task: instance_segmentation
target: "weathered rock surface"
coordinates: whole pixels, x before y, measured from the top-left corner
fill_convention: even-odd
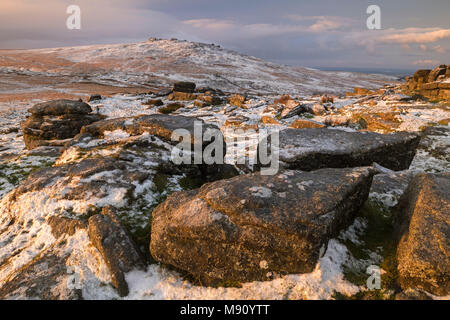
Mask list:
[[[37,104],[28,110],[32,115],[37,116],[46,116],[44,115],[60,116],[68,114],[78,114],[85,115],[91,113],[92,111],[91,107],[88,104],[81,101],[73,100],[56,100]]]
[[[435,100],[450,100],[450,83],[445,81],[447,79],[450,77],[450,66],[441,65],[432,70],[417,70],[413,77],[407,79],[407,83],[404,87],[404,92],[410,94],[419,94],[427,98]]]
[[[179,92],[190,93],[194,93],[196,86],[196,84],[192,82],[175,82],[173,86],[173,91]]]
[[[32,115],[25,121],[21,123],[23,131],[23,136],[27,149],[30,150],[40,146],[55,145],[60,145],[64,143],[58,141],[71,138],[78,134],[83,126],[87,125],[105,118],[97,114],[89,114],[92,110],[88,104],[79,101],[61,100],[57,100],[38,104],[28,110]]]
[[[113,285],[116,287],[120,296],[126,296],[129,292],[127,283],[125,279],[124,273],[129,272],[135,269],[141,270],[145,270],[146,265],[144,260],[136,246],[122,226],[120,221],[114,212],[111,208],[104,208],[102,214],[95,215],[89,218],[89,227],[88,231],[89,237],[94,246],[98,249],[110,270]]]
[[[150,259],[149,246],[149,233],[152,211],[167,195],[177,191],[197,188],[204,183],[237,175],[236,169],[228,165],[186,164],[178,165],[172,162],[171,153],[179,142],[171,140],[174,130],[183,129],[192,136],[185,142],[194,149],[196,143],[200,143],[202,152],[209,142],[195,136],[195,122],[201,120],[182,116],[149,115],[133,117],[103,120],[84,127],[81,133],[67,143],[54,166],[32,172],[25,181],[0,201],[0,232],[5,249],[0,248],[0,283],[10,291],[0,292],[0,297],[13,295],[35,298],[75,299],[82,298],[86,290],[102,283],[111,283],[122,297],[129,292],[124,274],[134,269],[144,269],[146,259]],[[72,275],[69,266],[82,271],[76,288],[65,284]],[[215,126],[202,123],[203,134],[209,129],[219,129]],[[41,271],[33,276],[38,264]],[[17,230],[24,236],[16,238]],[[50,271],[42,270],[47,264]]]
[[[411,182],[400,200],[394,222],[396,236],[400,239],[397,250],[399,282],[404,289],[411,288],[417,288],[438,295],[450,295],[450,173],[436,174],[427,174],[423,173],[416,176]]]
[[[279,156],[281,168],[304,170],[308,171],[328,167],[335,168],[354,167],[371,165],[375,162],[391,170],[403,170],[408,168],[415,155],[416,149],[420,141],[420,136],[416,134],[403,132],[385,135],[369,132],[352,132],[323,128],[313,128],[309,129],[287,129],[279,132]],[[261,141],[259,148],[272,138]]]
[[[313,121],[302,119],[297,119],[288,127],[297,129],[316,128],[322,128],[326,126],[322,124],[315,121]]]
[[[237,177],[208,184],[196,190],[172,194],[167,200],[155,209],[153,216],[150,250],[155,259],[188,272],[201,280],[203,284],[214,284],[221,281],[246,281],[271,279],[276,274],[312,272],[319,257],[326,249],[328,240],[351,223],[356,213],[367,198],[373,174],[372,168],[323,169],[313,172],[285,171],[273,176],[263,176],[257,173]]]

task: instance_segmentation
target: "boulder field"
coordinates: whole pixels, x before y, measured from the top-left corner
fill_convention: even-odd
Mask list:
[[[89,288],[109,284],[121,298],[130,294],[127,273],[149,271],[149,265],[169,266],[202,286],[233,286],[244,282],[273,280],[289,274],[312,273],[335,239],[356,222],[371,194],[389,195],[389,210],[395,211],[393,219],[398,277],[397,281],[404,297],[411,289],[418,298],[422,291],[442,296],[448,295],[449,263],[449,173],[418,174],[409,169],[421,141],[421,135],[409,131],[384,134],[369,132],[370,126],[350,126],[347,120],[334,124],[326,117],[338,111],[334,97],[322,96],[320,103],[284,95],[268,104],[246,93],[227,93],[207,87],[199,88],[193,82],[178,82],[170,89],[141,98],[146,109],[129,116],[112,118],[93,112],[90,105],[81,101],[60,100],[37,104],[29,110],[30,116],[22,123],[23,137],[27,148],[35,153],[50,152],[56,159],[54,165],[31,171],[24,182],[16,185],[0,202],[0,298],[80,299],[89,297]],[[218,131],[227,127],[252,128],[256,132],[266,127],[279,130],[279,145],[269,150],[279,154],[279,172],[265,176],[260,171],[263,167],[256,158],[256,166],[220,164],[175,164],[172,157],[181,142],[172,140],[175,130],[182,129],[191,136],[186,142],[193,150],[191,161],[197,151],[204,152],[210,143],[197,137],[196,121],[202,124],[201,136],[211,129]],[[81,281],[90,285],[81,288],[70,284],[72,266],[81,271]],[[442,71],[421,74],[422,81],[442,82],[446,73]],[[371,100],[391,95],[358,88],[354,99],[369,95]],[[95,94],[90,100],[95,108],[112,108],[107,99]],[[257,152],[274,142],[275,134],[254,143]],[[214,138],[220,140],[225,157],[227,146],[224,132]],[[207,121],[212,114],[219,114],[223,122]],[[433,154],[445,154],[445,150],[433,145]],[[441,130],[437,127],[426,129],[422,135],[427,141],[427,132]],[[191,111],[203,110],[201,117]]]

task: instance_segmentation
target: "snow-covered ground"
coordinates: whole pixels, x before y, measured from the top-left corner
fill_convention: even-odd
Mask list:
[[[228,104],[197,109],[191,101],[174,113],[199,118],[221,128],[227,142],[228,154],[237,154],[237,158],[253,157],[258,140],[265,131],[286,129],[293,121],[305,117],[300,115],[267,126],[261,122],[263,116],[275,116],[265,109],[284,93],[289,93],[303,103],[318,103],[321,97],[311,95],[318,92],[339,93],[350,91],[353,87],[378,88],[383,82],[395,80],[386,76],[339,72],[326,72],[305,68],[295,68],[275,64],[210,45],[174,40],[156,40],[142,43],[17,51],[0,51],[0,77],[11,74],[29,77],[62,78],[71,83],[89,83],[125,86],[169,87],[176,80],[194,81],[200,86],[207,86],[232,92],[251,93],[245,108],[232,108]],[[19,124],[27,115],[26,109],[42,100],[32,99],[19,102],[0,102],[0,212],[13,210],[17,221],[29,226],[26,233],[17,226],[10,228],[10,216],[0,216],[0,287],[19,269],[31,261],[43,250],[57,250],[52,247],[56,241],[44,219],[69,205],[81,212],[89,205],[122,204],[125,195],[123,190],[112,188],[101,197],[93,196],[83,203],[52,197],[69,185],[59,179],[39,192],[28,192],[12,203],[8,198],[13,190],[34,170],[53,165],[56,160],[58,165],[77,161],[77,149],[69,149],[57,161],[57,155],[41,151],[37,153],[26,151]],[[328,248],[311,274],[288,275],[271,281],[244,283],[241,288],[212,288],[193,285],[176,272],[153,263],[146,271],[132,271],[125,276],[131,293],[124,299],[331,299],[336,292],[351,296],[364,288],[347,280],[344,274],[346,268],[379,263],[381,258],[377,250],[368,253],[369,260],[355,259],[345,244],[349,242],[363,247],[365,230],[369,228],[367,219],[360,217],[337,237],[329,242]],[[450,170],[445,150],[450,148],[448,125],[438,125],[439,121],[450,118],[449,110],[435,105],[401,102],[402,96],[393,95],[370,106],[354,97],[336,98],[332,105],[340,116],[351,116],[351,112],[390,112],[394,107],[400,112],[396,115],[399,125],[391,131],[416,131],[430,124],[443,129],[442,133],[427,136],[427,142],[419,148],[411,167],[414,172],[426,171],[440,172]],[[80,230],[61,248],[59,254],[68,256],[67,267],[76,267],[83,283],[83,298],[88,299],[120,299],[115,290],[104,283],[110,282],[110,275],[99,253],[91,247],[86,230]],[[118,94],[90,103],[95,112],[114,118],[156,113],[158,109],[144,104],[152,95],[146,94]],[[0,89],[0,93],[22,94],[28,90],[52,90],[64,92],[70,89],[57,88],[51,81],[36,89],[37,83],[19,83],[13,88]],[[402,190],[396,189],[386,193],[370,193],[370,200],[390,208],[395,205]],[[241,118],[243,127],[253,128],[253,134],[249,136],[247,132],[238,132],[224,123],[231,118]],[[120,130],[106,133],[105,140],[115,141],[129,138],[126,133]],[[103,172],[88,179],[113,180],[115,172]],[[146,192],[152,197],[145,182],[136,189],[141,193]],[[327,116],[308,116],[323,123]],[[356,130],[346,126],[336,126],[337,130]],[[244,136],[248,139],[243,146],[237,141]],[[106,155],[114,153],[114,149],[101,151]],[[8,264],[3,263],[9,256],[13,256]],[[234,159],[229,157],[226,162],[233,163]],[[24,298],[19,295],[10,298]]]

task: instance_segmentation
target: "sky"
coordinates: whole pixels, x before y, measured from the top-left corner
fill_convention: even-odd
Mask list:
[[[165,38],[176,38],[185,40],[219,44],[223,47],[278,63],[327,69],[359,69],[412,70],[431,67],[441,64],[450,64],[450,0],[442,0],[249,0],[34,0],[0,0],[0,49],[13,49],[42,48],[94,44],[127,43],[145,41],[150,37]],[[65,24],[70,15],[66,13],[68,5],[78,5],[81,10],[81,30],[69,30]],[[366,22],[370,15],[366,12],[369,5],[379,5],[381,12],[381,30],[368,30]]]

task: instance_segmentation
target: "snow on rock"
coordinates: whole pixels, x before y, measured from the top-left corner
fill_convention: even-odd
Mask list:
[[[244,283],[241,288],[217,288],[196,286],[184,280],[175,272],[164,269],[157,265],[150,266],[147,272],[135,271],[127,274],[127,279],[130,289],[130,295],[125,299],[167,299],[220,300],[236,300],[256,299],[279,300],[283,299],[306,300],[330,299],[336,291],[348,295],[353,295],[361,289],[344,279],[342,266],[350,257],[348,251],[344,245],[336,240],[330,240],[325,255],[319,261],[315,269],[312,273],[297,275],[289,275],[269,281]],[[98,298],[102,298],[102,293],[100,292]]]

